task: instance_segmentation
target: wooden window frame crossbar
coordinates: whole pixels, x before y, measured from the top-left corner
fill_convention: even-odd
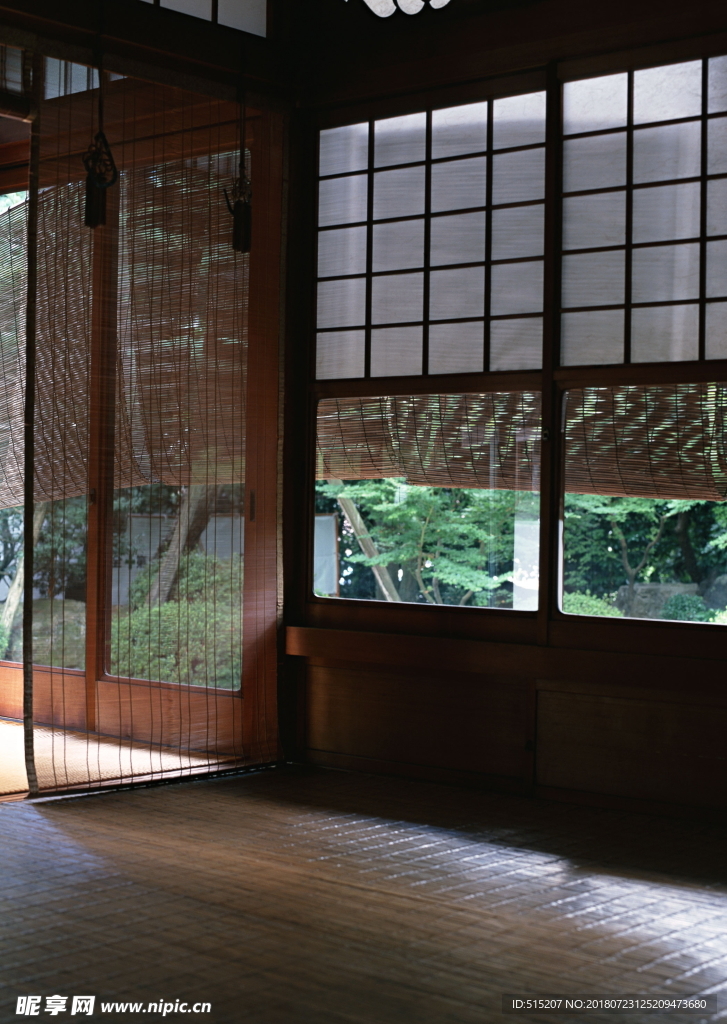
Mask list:
[[[562,426],[563,398],[568,389],[632,384],[695,383],[727,379],[727,359],[704,359],[703,310],[700,315],[700,360],[678,362],[567,366],[559,365],[562,196],[562,86],[568,81],[627,71],[632,82],[635,69],[727,54],[727,33],[651,46],[580,60],[554,61],[548,66],[522,74],[483,79],[478,83],[331,108],[312,115],[310,125],[316,140],[319,130],[488,99],[546,89],[545,277],[543,367],[538,371],[524,371],[384,377],[365,378],[315,380],[315,273],[311,275],[308,301],[311,314],[309,376],[307,409],[311,452],[315,444],[317,402],[323,399],[540,389],[542,395],[541,518],[541,566],[538,612],[436,607],[436,613],[448,633],[495,639],[516,639],[540,645],[562,644],[565,636],[575,639],[585,617],[563,613],[559,606],[564,452]],[[312,524],[309,511],[305,528],[306,577],[296,590],[309,624],[325,628],[350,628],[351,615],[363,629],[429,632],[435,622],[431,607],[313,596],[308,583],[312,576]],[[656,650],[667,632],[700,637],[698,641],[718,651],[723,641],[701,624],[652,621],[624,622],[599,619],[591,632],[616,639],[619,631],[633,634],[645,651],[652,642]],[[311,148],[308,181],[317,182],[317,144]],[[313,462],[306,487],[308,509],[313,508]],[[697,120],[704,124],[708,117],[705,104]],[[700,307],[704,307],[704,282],[700,281]]]

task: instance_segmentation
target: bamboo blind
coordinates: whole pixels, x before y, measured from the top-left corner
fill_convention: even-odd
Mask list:
[[[106,80],[105,130],[120,172],[119,183],[107,192],[107,226],[93,230],[84,227],[84,152],[98,127],[98,89],[47,98],[41,108],[34,495],[35,587],[33,596],[35,720],[50,729],[51,742],[42,744],[41,789],[74,787],[217,767],[242,757],[239,695],[242,669],[242,557],[249,258],[231,250],[232,225],[223,194],[239,173],[240,111],[238,104],[130,79]],[[0,360],[0,510],[23,504],[24,307],[26,293],[27,203],[0,215]],[[19,661],[17,614],[0,660]]]
[[[537,478],[540,448],[540,396],[533,392],[501,393],[337,399],[324,399],[318,406],[317,477],[322,478],[356,479],[401,477],[416,485],[529,490]],[[567,392],[565,408],[566,457],[565,486],[568,492],[667,498],[722,500],[727,496],[727,386],[723,384],[679,384],[671,385],[591,388]]]

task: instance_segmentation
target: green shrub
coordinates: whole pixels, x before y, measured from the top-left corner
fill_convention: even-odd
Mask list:
[[[183,558],[173,598],[162,605],[148,606],[146,598],[158,568],[158,562],[138,576],[132,589],[130,612],[113,617],[111,638],[110,667],[113,675],[175,683],[235,689],[240,687],[242,668],[242,560],[239,555],[224,561],[194,551]]]
[[[622,613],[608,600],[594,596],[588,591],[584,593],[578,592],[564,592],[562,608],[565,613],[572,614],[599,616],[621,617]]]
[[[682,621],[709,622],[714,621],[715,612],[707,607],[702,597],[695,594],[676,594],[667,599],[659,615],[663,619]]]

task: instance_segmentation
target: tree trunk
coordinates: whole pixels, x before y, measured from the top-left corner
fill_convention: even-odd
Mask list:
[[[198,541],[208,522],[210,510],[213,506],[217,488],[204,485],[189,485],[183,496],[176,524],[168,547],[161,560],[159,570],[150,588],[148,600],[150,606],[164,604],[168,600],[177,580],[182,554]]]
[[[8,645],[10,644],[10,636],[23,593],[23,579],[24,557],[21,553],[17,560],[16,571],[10,586],[0,618],[0,624],[7,629]],[[48,502],[40,502],[35,505],[33,524],[33,544],[37,543],[46,515]],[[5,656],[7,651],[3,650],[1,656]]]
[[[337,501],[357,540],[362,551],[368,559],[379,557],[380,553],[370,536],[362,518],[354,502],[349,498],[338,495]],[[401,599],[386,565],[371,565],[371,569],[387,601],[392,602],[399,602]],[[328,484],[337,486],[342,485],[342,481],[334,479],[329,479]]]
[[[689,525],[689,515],[688,511],[683,511],[678,513],[675,531],[677,536],[687,572],[693,582],[699,584],[702,578],[695,552],[690,539],[688,527]]]

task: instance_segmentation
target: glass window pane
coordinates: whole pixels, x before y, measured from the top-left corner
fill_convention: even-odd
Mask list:
[[[423,214],[425,205],[425,167],[417,167],[381,172],[374,175],[374,206],[373,215],[374,219],[381,219]]]
[[[426,149],[426,113],[419,113],[385,119],[376,121],[374,127],[374,163],[376,167],[388,166],[393,164],[408,163],[424,160]]]
[[[623,303],[625,290],[625,255],[623,251],[604,251],[563,257],[562,306],[569,307],[596,306]]]
[[[373,225],[373,271],[382,271],[424,267],[424,220],[415,220]]]
[[[438,265],[484,261],[485,255],[485,242],[486,214],[482,212],[431,218],[431,228],[430,264],[434,266]]]
[[[708,111],[711,113],[727,111],[727,56],[713,57],[709,61]]]
[[[701,126],[698,121],[684,124],[668,125],[655,128],[637,129],[634,133],[634,154],[633,179],[635,183],[699,176],[701,168]]]
[[[338,224],[365,221],[367,213],[367,175],[355,175],[350,177],[323,180],[319,184],[319,226],[324,227]]]
[[[493,203],[500,204],[542,199],[544,195],[544,173],[545,167],[544,148],[497,155],[493,159]]]
[[[596,365],[622,363],[624,358],[624,312],[620,310],[598,310],[600,311],[565,313],[561,319],[561,362],[563,366],[576,365]]]
[[[211,0],[161,0],[160,6],[186,14],[207,20],[211,20]]]
[[[718,118],[708,121],[708,174],[727,173],[727,118]]]
[[[366,228],[362,227],[329,230],[320,232],[318,239],[318,277],[324,277],[348,274],[360,274],[366,272]]]
[[[455,318],[480,317],[484,315],[484,282],[485,272],[483,267],[433,271],[430,276],[430,318],[434,320]]]
[[[633,198],[633,241],[637,243],[693,237],[698,237],[700,232],[700,184],[694,183],[639,189],[635,190]]]
[[[545,139],[545,91],[529,94],[504,98],[495,100],[493,106],[493,147],[498,149],[542,143]]]
[[[235,690],[240,689],[242,662],[243,487],[238,484],[216,485],[194,484],[184,488],[157,484],[114,491],[114,566],[109,668],[113,675],[171,683],[199,685]]]
[[[417,321],[421,321],[423,317],[423,274],[405,274],[372,278],[372,323],[378,324]]]
[[[491,269],[491,312],[494,316],[520,313],[541,312],[543,302],[543,261],[532,261],[534,262],[494,265]]]
[[[707,235],[718,235],[727,234],[727,179],[719,179],[708,182],[707,215]]]
[[[368,163],[368,139],[369,127],[367,122],[320,131],[319,175],[339,174],[367,169]]]
[[[634,75],[634,124],[645,123],[695,116],[701,114],[702,92],[702,61],[692,61],[684,63],[662,66],[636,71]]]
[[[727,302],[707,303],[706,310],[705,339],[705,355],[707,359],[727,359]]]
[[[615,134],[568,140],[564,144],[563,191],[568,192],[623,186],[626,182],[626,133]]]
[[[345,598],[528,610],[537,607],[538,579],[538,494],[540,419],[537,393],[502,393],[483,395],[437,395],[327,400],[318,403],[318,479],[315,497],[317,514],[337,516],[337,536],[314,546],[314,580],[317,565],[336,565],[337,586],[331,581],[326,592]],[[367,438],[367,448],[360,446],[361,435]],[[383,450],[392,456],[380,459]]]
[[[487,150],[487,102],[482,102],[432,111],[432,158],[434,159]]]
[[[396,327],[395,328],[375,329],[371,331],[371,375],[375,377],[401,375],[420,375],[422,371],[422,327]]]
[[[541,255],[543,251],[544,209],[542,205],[528,206],[494,210],[492,214],[492,260],[509,259]]]
[[[482,321],[452,324],[432,324],[429,331],[429,373],[440,373],[482,372],[484,355],[484,326]]]
[[[33,664],[83,670],[85,663],[86,601],[87,500],[85,496],[46,502],[35,502],[36,525],[40,522],[34,551],[33,642]],[[22,599],[12,622],[6,658],[13,661],[22,661]],[[6,550],[15,548],[16,572],[23,566],[18,564],[23,542],[22,536],[6,540]],[[13,526],[19,520],[14,509],[3,515],[6,536],[15,533]]]
[[[657,620],[724,622],[727,599],[723,585],[713,582],[724,570],[724,552],[708,539],[723,534],[722,482],[715,472],[713,437],[705,437],[704,426],[719,420],[725,401],[724,385],[710,383],[581,388],[567,393],[565,409],[565,478],[563,556],[563,606],[564,612]]]
[[[691,360],[697,360],[699,352],[699,312],[697,304],[674,306],[639,308],[632,310],[631,356],[633,362],[661,362]]]
[[[542,320],[539,316],[524,319],[492,320],[490,326],[490,371],[497,371],[539,369],[542,365]]]
[[[218,0],[218,13],[217,20],[218,24],[227,26],[265,37],[266,32],[267,0],[246,0],[242,3],[238,0]]]
[[[433,164],[431,170],[431,211],[436,212],[486,206],[486,196],[487,164],[484,157]]]
[[[316,349],[316,379],[356,378],[365,376],[365,331],[329,332],[318,334]]]
[[[365,278],[352,278],[335,281],[321,282],[318,286],[318,328],[364,325],[365,321],[365,308],[366,282]]]
[[[623,244],[625,240],[626,208],[626,192],[614,192],[591,195],[570,197],[563,200],[563,249],[588,248]]]
[[[707,244],[707,270],[706,293],[707,297],[727,297],[727,241],[715,241]]]
[[[565,83],[563,90],[563,102],[564,134],[571,134],[615,128],[625,126],[627,122],[628,75],[623,73]]]
[[[634,250],[632,256],[632,300],[637,303],[642,302],[671,301],[682,299],[699,298],[699,270],[700,262],[699,243],[685,245],[671,246],[660,246]]]

